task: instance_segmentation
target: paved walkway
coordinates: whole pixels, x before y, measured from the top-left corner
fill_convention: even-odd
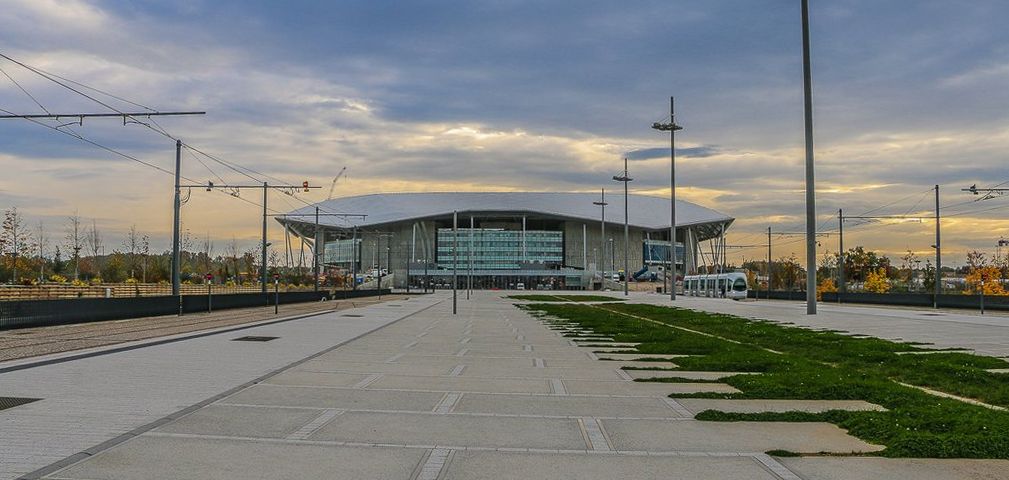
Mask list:
[[[997,478],[998,472],[1009,471],[1009,462],[913,461],[878,459],[803,458],[781,462],[763,453],[774,448],[802,452],[871,452],[877,449],[826,423],[723,423],[694,421],[693,413],[710,407],[773,409],[784,406],[772,403],[729,405],[694,399],[682,403],[666,397],[673,392],[733,390],[725,384],[634,383],[618,362],[598,360],[597,347],[582,347],[491,292],[477,292],[472,301],[460,301],[460,315],[452,316],[447,300],[422,311],[422,303],[446,298],[442,295],[366,309],[355,328],[325,316],[270,326],[253,334],[281,336],[278,340],[254,345],[228,341],[234,336],[208,338],[162,350],[142,349],[136,357],[115,359],[110,365],[64,365],[63,370],[35,372],[34,378],[53,379],[64,393],[75,382],[70,375],[101,367],[92,377],[114,378],[105,387],[123,388],[99,398],[74,398],[96,406],[87,416],[99,414],[102,401],[106,412],[144,404],[152,407],[146,416],[122,423],[145,423],[159,412],[178,410],[192,404],[172,393],[179,388],[202,400],[273,367],[398,318],[393,324],[174,416],[105,447],[99,447],[45,474],[55,479],[240,478],[414,479],[582,479],[643,478],[698,479],[898,478]],[[66,427],[79,419],[68,418],[62,429],[50,421],[51,434],[61,442],[76,440]],[[277,357],[270,364],[219,377],[263,356]],[[32,388],[25,378],[19,384],[0,375],[0,389]],[[91,446],[114,433],[102,430],[76,443]],[[33,405],[53,404],[49,400],[7,410],[25,418]],[[799,402],[788,408],[823,408]]]
[[[744,301],[678,295],[675,305],[680,307],[794,324],[811,328],[838,330],[892,340],[929,343],[939,348],[966,348],[979,354],[1009,358],[1009,315],[980,315],[976,312],[865,306],[818,302],[818,315],[807,315],[805,302],[768,300]],[[632,302],[671,305],[668,297],[662,295],[630,292]],[[611,296],[623,298],[623,293],[607,292]]]
[[[0,373],[0,396],[28,397],[42,400],[0,412],[0,479],[15,478],[100,444],[209,398],[245,384],[278,369],[371,331],[430,306],[438,300],[433,298],[414,298],[407,301],[397,301],[272,324],[93,357]],[[59,360],[57,356],[0,363],[0,371],[13,366],[30,366],[34,360]],[[280,337],[270,342],[239,342],[232,339],[248,335]],[[75,356],[81,352],[69,352],[63,356]]]

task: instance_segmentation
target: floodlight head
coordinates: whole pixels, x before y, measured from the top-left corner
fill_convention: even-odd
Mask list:
[[[678,131],[684,128],[671,122],[669,123],[653,122],[652,128],[659,131]]]

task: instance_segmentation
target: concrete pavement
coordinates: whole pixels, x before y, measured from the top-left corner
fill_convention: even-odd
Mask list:
[[[362,309],[359,330],[373,332],[188,409],[44,473],[51,479],[219,478],[435,479],[592,479],[631,478],[710,479],[923,478],[997,478],[1009,469],[1009,462],[931,461],[927,463],[873,458],[827,458],[777,459],[762,453],[774,449],[852,454],[879,450],[827,423],[699,422],[692,415],[709,407],[736,411],[821,410],[825,408],[875,408],[863,402],[832,404],[822,402],[675,400],[666,395],[683,391],[731,391],[731,386],[715,383],[637,383],[619,367],[642,356],[626,353],[628,361],[599,360],[597,341],[577,342],[563,335],[568,329],[546,325],[495,293],[477,291],[471,301],[460,301],[460,315],[452,315],[443,295]],[[152,377],[187,391],[199,384],[204,399],[231,386],[211,370],[233,371],[238,364],[264,356],[305,357],[352,334],[339,318],[315,318],[274,325],[255,335],[275,335],[280,339],[231,351],[224,338],[201,345],[179,345],[174,353],[157,351],[103,365],[108,375],[127,371],[121,363],[144,362],[139,372],[122,379],[122,394],[128,384],[142,390],[155,387],[142,379]],[[141,392],[121,401],[123,409],[152,404],[163,411],[166,403],[155,401],[171,389],[159,389],[156,396]],[[196,355],[208,368],[189,375],[185,354]],[[12,382],[0,374],[0,387],[28,388],[28,384]],[[11,412],[20,417],[28,405],[0,412],[0,423]],[[59,378],[59,371],[39,371],[35,379]],[[176,410],[191,405],[175,396]],[[172,368],[184,372],[174,379]]]

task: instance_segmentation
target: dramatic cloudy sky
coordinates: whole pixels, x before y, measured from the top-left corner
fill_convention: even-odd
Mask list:
[[[207,116],[158,120],[165,129],[209,154],[294,183],[307,179],[326,188],[298,197],[309,202],[324,198],[331,178],[345,165],[349,171],[338,187],[338,195],[418,190],[592,190],[618,187],[609,179],[629,154],[635,191],[667,196],[668,138],[648,128],[668,111],[668,95],[677,95],[678,122],[687,127],[678,137],[678,195],[737,217],[729,242],[740,246],[763,243],[763,230],[798,231],[803,222],[802,103],[799,0],[494,1],[42,0],[2,0],[0,50],[15,59],[157,109],[206,109]],[[970,248],[990,250],[1007,229],[1005,198],[975,203],[959,188],[1008,182],[1009,124],[1009,5],[999,0],[835,0],[812,2],[819,219],[825,231],[835,229],[838,207],[851,214],[932,214],[931,185],[942,185],[942,202],[954,216],[943,222],[945,248],[957,260]],[[66,216],[75,210],[104,229],[112,245],[132,223],[167,247],[171,216],[171,177],[24,120],[7,121],[0,127],[0,207],[17,206],[34,221],[43,220],[58,237]],[[196,235],[254,243],[258,230],[258,208],[221,194],[194,190],[183,211],[184,226]],[[170,170],[174,142],[141,126],[98,120],[73,128],[94,141]],[[908,249],[929,255],[934,225],[925,223],[846,225],[846,243],[898,254]],[[53,85],[6,60],[0,66],[51,111],[102,111],[101,107]],[[194,180],[249,181],[204,158],[212,173],[187,151],[183,173]],[[7,78],[0,75],[0,108],[20,113],[42,111]],[[776,255],[803,254],[801,239],[775,236]],[[300,205],[297,200],[275,193],[270,205],[283,212]],[[734,258],[762,256],[764,249],[734,250]],[[822,238],[824,248],[836,251],[836,236]],[[118,109],[128,105],[102,96]]]

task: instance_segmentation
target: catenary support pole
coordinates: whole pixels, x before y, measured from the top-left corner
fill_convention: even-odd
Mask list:
[[[176,140],[176,147],[174,195],[173,211],[174,209],[172,260],[172,296],[178,296],[181,306],[180,285],[181,260],[180,243],[180,221],[181,199],[180,174],[181,164],[181,152],[182,144],[181,140]]]
[[[314,291],[318,292],[320,288],[320,265],[319,265],[323,258],[323,250],[324,246],[322,241],[320,241],[321,236],[319,220],[319,207],[315,206],[315,234],[314,247],[313,249],[315,258],[313,262],[314,276]]]
[[[810,53],[809,13],[808,0],[801,0],[804,86],[805,147],[806,153],[805,169],[806,179],[805,193],[806,213],[806,277],[807,314],[813,315],[817,314],[816,295],[816,226],[813,125],[812,84]]]
[[[267,212],[268,190],[269,190],[267,182],[263,182],[263,209],[262,232],[261,259],[261,289],[262,293],[267,294],[268,275],[267,260],[267,250],[268,246],[267,237]],[[269,299],[267,295],[267,305],[269,301]]]
[[[837,299],[838,303],[841,303],[841,294],[845,292],[846,288],[845,267],[845,253],[843,239],[843,226],[844,222],[843,209],[838,209],[839,243],[838,270],[838,295]]]
[[[767,229],[767,295],[767,299],[770,299],[770,292],[772,288],[772,253],[771,228],[770,225]]]
[[[941,278],[942,274],[941,251],[940,216],[939,191],[939,185],[935,185],[934,189],[935,191],[935,255],[936,263],[934,279],[934,294],[933,307],[938,309],[938,300],[941,293]]]

